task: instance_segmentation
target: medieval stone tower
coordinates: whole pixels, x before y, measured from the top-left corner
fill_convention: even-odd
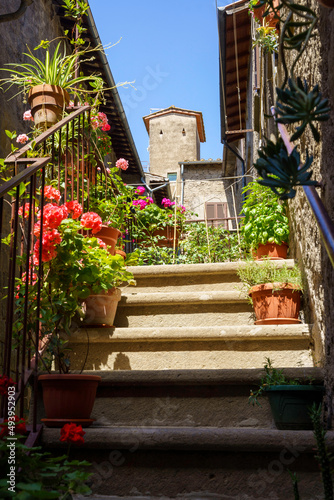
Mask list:
[[[169,178],[173,192],[179,196],[180,167],[179,162],[186,161],[196,161],[200,159],[200,142],[205,142],[205,134],[202,113],[171,106],[148,115],[143,118],[149,137],[150,169],[150,173],[166,178]]]

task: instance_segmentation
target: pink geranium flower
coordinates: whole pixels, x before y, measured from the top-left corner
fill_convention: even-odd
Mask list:
[[[165,206],[163,207],[165,208],[169,208],[172,204],[171,200],[166,198],[163,198],[161,202],[161,205]]]
[[[127,170],[129,165],[128,166],[128,161],[123,158],[119,158],[121,159],[118,159],[116,163],[116,167],[121,169],[123,170]]]
[[[34,121],[31,113],[31,110],[26,110],[28,111],[24,112],[23,116],[23,120],[26,121]]]
[[[138,186],[134,192],[135,194],[142,195],[145,191],[145,187],[143,186]]]
[[[25,134],[21,134],[17,137],[16,141],[17,143],[24,144],[29,140],[29,137]]]

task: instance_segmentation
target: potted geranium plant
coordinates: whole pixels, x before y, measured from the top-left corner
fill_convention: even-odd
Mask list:
[[[240,266],[237,272],[250,298],[250,301],[253,305],[256,318],[255,324],[296,324],[301,322],[298,318],[300,309],[302,291],[303,289],[302,276],[299,268],[296,264],[290,269],[285,263],[279,267],[273,262],[269,260],[262,261],[264,262],[248,261]]]
[[[152,197],[138,196],[132,203],[135,209],[135,218],[133,228],[133,234],[140,246],[156,246],[172,248],[177,248],[178,244],[178,240],[183,228],[183,224],[186,219],[187,212],[185,207],[177,204],[166,198],[163,199],[160,206],[154,203]]]
[[[110,166],[106,167],[100,166],[101,176],[104,176],[104,181],[97,186],[93,186],[90,195],[90,206],[102,218],[102,226],[97,236],[105,242],[108,247],[108,251],[114,255],[118,238],[126,233],[129,219],[132,218],[134,210],[132,204],[134,189],[130,186],[125,185],[120,174],[120,169],[125,170],[129,167],[127,160],[120,158],[116,163],[115,167]]]
[[[94,402],[97,385],[100,379],[98,376],[69,374],[70,362],[66,352],[66,343],[62,337],[63,333],[71,334],[71,323],[75,315],[79,324],[102,324],[112,325],[118,301],[120,300],[120,292],[116,287],[122,283],[134,283],[133,276],[126,268],[123,259],[119,256],[112,256],[106,249],[105,244],[94,236],[102,226],[101,218],[94,212],[82,213],[82,206],[76,201],[59,204],[61,196],[58,190],[47,185],[44,190],[45,198],[55,202],[45,204],[43,208],[43,221],[40,209],[37,214],[38,221],[33,229],[37,239],[34,245],[33,262],[28,274],[30,284],[28,317],[32,318],[29,326],[34,327],[37,307],[40,308],[40,351],[46,347],[46,355],[40,356],[41,366],[49,371],[54,366],[59,370],[59,374],[40,375],[40,379],[45,385],[43,396],[47,415],[46,424],[59,426],[65,421],[75,421],[88,426],[92,421],[89,417]],[[17,283],[17,313],[24,306],[26,274]],[[43,278],[40,290],[38,281],[39,267],[43,262]],[[26,203],[19,212],[24,218],[29,211]],[[90,236],[85,236],[85,229],[94,233]],[[42,224],[42,249],[40,249],[40,238]],[[64,403],[65,414],[62,407],[58,407],[58,403]],[[79,387],[83,382],[83,392],[79,392]],[[89,404],[87,409],[82,408],[83,403]],[[46,389],[50,388],[54,390],[50,395]],[[65,380],[66,393],[62,393]],[[39,294],[39,305],[36,299]],[[92,393],[88,392],[91,386]]]
[[[261,406],[258,400],[260,396],[264,395],[268,396],[270,405],[275,423],[277,428],[283,430],[309,430],[313,428],[310,412],[311,407],[314,403],[319,407],[321,404],[324,393],[324,387],[319,385],[313,385],[311,379],[309,384],[302,383],[297,379],[290,379],[285,376],[282,369],[278,369],[274,368],[270,359],[267,357],[264,366],[264,375],[261,379],[260,385],[257,390],[251,390],[249,400],[250,404]]]
[[[286,202],[282,202],[276,194],[268,187],[260,185],[257,181],[253,181],[246,186],[243,191],[246,196],[243,206],[242,213],[244,216],[241,227],[241,232],[244,238],[244,243],[249,247],[252,252],[256,253],[256,258],[260,259],[264,257],[268,257],[274,260],[281,259],[285,259],[287,255],[289,234],[289,221],[286,212]]]

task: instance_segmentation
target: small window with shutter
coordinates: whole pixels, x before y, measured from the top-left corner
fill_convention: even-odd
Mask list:
[[[228,229],[228,221],[223,219],[227,217],[227,202],[208,202],[205,204],[206,216],[209,225],[212,225],[216,227],[222,225],[226,229]]]

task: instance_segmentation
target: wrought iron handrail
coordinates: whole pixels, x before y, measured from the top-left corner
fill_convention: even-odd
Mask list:
[[[5,164],[14,164],[14,176],[0,186],[0,233],[2,238],[5,201],[11,206],[10,223],[10,240],[9,255],[7,255],[0,240],[0,250],[2,265],[8,256],[8,265],[7,307],[3,373],[8,376],[13,376],[17,385],[16,394],[16,400],[19,404],[19,416],[23,417],[25,388],[32,376],[35,394],[37,394],[37,379],[40,324],[39,319],[42,266],[39,266],[37,285],[37,306],[34,332],[28,331],[27,319],[29,287],[32,286],[32,274],[31,268],[33,240],[33,230],[36,198],[40,195],[40,214],[43,221],[45,176],[45,170],[50,162],[54,162],[56,156],[55,139],[55,134],[59,132],[58,165],[52,167],[52,177],[58,176],[59,187],[61,173],[65,173],[65,189],[64,194],[65,200],[74,198],[74,191],[78,199],[83,194],[84,178],[88,180],[88,189],[93,168],[90,162],[84,166],[84,155],[91,150],[89,144],[84,135],[85,115],[88,111],[87,123],[90,124],[90,106],[82,106],[77,108],[68,108],[69,115],[42,133],[35,139],[17,151],[9,155],[5,160]],[[13,329],[15,310],[14,304],[16,291],[15,284],[17,276],[22,277],[24,292],[24,311],[21,319],[23,325],[19,332],[20,340],[17,344],[15,366],[13,370]],[[37,436],[40,431],[37,421],[37,399],[35,396],[32,414],[32,436]],[[32,148],[43,145],[44,156],[34,157],[24,157]],[[39,241],[39,262],[42,262],[42,224],[40,224]],[[1,416],[6,418],[6,398],[2,397]],[[19,205],[23,198],[23,223],[19,223]],[[46,155],[46,140],[52,137],[51,146],[51,155]],[[62,147],[65,143],[65,160],[60,160]],[[67,181],[72,178],[71,189],[67,190]],[[72,121],[72,139],[69,135],[69,125]],[[66,127],[65,136],[62,137],[62,127]],[[75,127],[77,127],[77,136],[74,141]],[[21,165],[26,167],[22,171],[18,172]],[[74,178],[77,182],[76,191],[74,187]],[[25,187],[21,195],[20,190],[23,184]],[[72,157],[68,158],[67,154],[72,152]],[[89,196],[85,205],[89,204]],[[82,181],[79,185],[80,174]]]
[[[303,186],[305,195],[315,218],[317,224],[327,253],[333,267],[334,267],[334,223],[330,218],[328,213],[314,186]],[[289,154],[290,155],[295,146],[290,142],[288,133],[286,128],[282,123],[277,123],[281,136]],[[272,115],[276,114],[274,108],[272,108]]]

